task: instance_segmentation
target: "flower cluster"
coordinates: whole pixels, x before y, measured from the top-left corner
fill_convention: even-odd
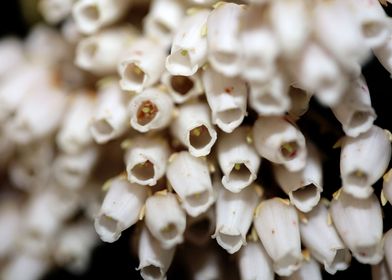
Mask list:
[[[392,74],[392,24],[378,0],[257,0],[222,2],[211,0],[40,0],[38,8],[47,23],[59,26],[36,25],[23,43],[14,37],[0,40],[0,102],[0,171],[5,171],[1,191],[0,214],[0,256],[0,279],[38,279],[54,265],[63,266],[77,274],[88,266],[90,252],[100,239],[105,242],[115,242],[125,230],[135,225],[134,238],[141,276],[145,279],[165,279],[178,245],[185,242],[200,260],[188,262],[194,279],[224,279],[213,241],[230,254],[235,254],[241,279],[274,279],[274,274],[291,279],[321,279],[321,267],[331,274],[349,267],[352,256],[359,262],[373,265],[374,279],[389,279],[392,275],[392,230],[383,235],[382,208],[372,186],[385,175],[381,203],[392,202],[392,170],[386,173],[391,156],[391,133],[375,125],[376,114],[361,67],[374,54]],[[341,187],[330,201],[322,197],[324,179],[321,153],[316,142],[299,127],[298,121],[306,116],[312,98],[333,112],[345,135],[336,144],[341,149],[340,162]],[[259,171],[269,165],[274,180],[283,192],[272,192],[260,177]]]

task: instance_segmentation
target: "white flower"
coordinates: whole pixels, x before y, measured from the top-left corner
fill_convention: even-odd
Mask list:
[[[329,215],[327,207],[322,200],[314,209],[305,215],[300,224],[301,239],[304,245],[310,252],[313,257],[318,261],[323,264],[326,271],[331,274],[334,274],[338,271],[348,269],[351,259],[351,255],[349,251],[343,243],[331,221]]]
[[[166,173],[166,165],[169,155],[169,147],[162,137],[150,137],[140,136],[133,139],[125,154],[125,160],[128,179],[131,183],[136,183],[142,185],[147,185],[151,186],[155,185],[160,178]]]
[[[247,87],[245,81],[239,78],[229,78],[215,71],[211,68],[203,70],[202,79],[208,104],[211,109],[212,117],[212,122],[225,132],[230,133],[241,124],[247,113],[246,109],[247,99]]]
[[[138,251],[138,255],[140,263],[137,270],[140,270],[141,277],[145,280],[161,280],[166,279],[166,273],[170,266],[174,256],[175,251],[175,247],[168,249],[163,248],[159,241],[153,237],[144,225],[139,238]]]
[[[243,126],[238,128],[233,132],[229,134],[223,134],[218,141],[217,152],[219,165],[224,175],[222,179],[222,183],[225,188],[236,193],[248,186],[256,179],[261,160],[253,146],[247,140],[251,132],[250,127]]]
[[[65,115],[65,119],[62,124],[59,131],[56,136],[56,142],[58,147],[64,152],[73,154],[82,152],[87,147],[91,145],[93,139],[88,128],[96,105],[95,98],[94,96],[90,95],[86,92],[81,92],[76,94],[71,103]]]
[[[384,254],[382,237],[383,223],[381,209],[379,202],[374,194],[364,199],[358,199],[342,191],[339,196],[332,201],[330,210],[333,222],[339,234],[346,245],[352,252],[353,256],[361,263],[368,264],[378,264],[382,259]]]
[[[129,183],[125,178],[121,177],[114,178],[108,183],[110,187],[106,195],[99,212],[95,219],[94,226],[95,224],[95,229],[102,240],[106,242],[114,242],[121,236],[121,232],[133,225],[139,220],[139,216],[147,196],[147,189],[143,186]]]
[[[114,28],[114,27],[103,30],[79,41],[76,47],[75,64],[82,69],[97,75],[105,75],[113,73],[117,70],[118,64],[124,52],[131,43],[133,38],[136,37],[137,31],[128,26],[120,28]]]
[[[302,170],[295,172],[291,172],[281,165],[274,164],[273,169],[276,180],[285,193],[289,195],[290,200],[301,212],[308,212],[315,206],[316,206],[320,199],[320,194],[323,190],[322,175],[322,167],[320,158],[316,147],[312,144],[308,143],[307,148],[308,152],[305,166]]]
[[[210,14],[208,18],[207,25],[208,60],[213,68],[218,72],[230,77],[240,74],[241,68],[240,43],[238,38],[240,27],[240,18],[244,11],[243,7],[234,3],[228,3],[222,2],[220,6],[219,4]]]
[[[138,131],[143,133],[152,130],[162,129],[168,126],[172,118],[173,114],[172,112],[174,107],[173,102],[169,95],[161,89],[157,88],[148,88],[141,93],[134,96],[131,100],[129,104],[130,118],[130,123],[133,128]]]
[[[171,193],[161,194],[162,193],[157,193],[147,199],[145,206],[145,223],[150,232],[160,243],[163,248],[168,249],[175,247],[178,244],[183,242],[183,235],[186,228],[186,215],[180,206],[175,195]]]
[[[123,90],[139,93],[145,89],[155,84],[159,79],[164,70],[165,50],[163,46],[159,46],[154,40],[143,37],[133,43],[129,50],[122,58],[118,66],[118,71],[121,77],[120,85]]]
[[[302,259],[301,248],[301,244],[297,212],[294,207],[290,205],[285,201],[279,198],[274,198],[268,200],[262,201],[256,210],[254,221],[254,225],[258,235],[265,249],[273,262],[273,270],[280,276],[287,276],[291,274],[300,267]]]
[[[344,137],[340,159],[340,170],[344,191],[358,198],[368,198],[373,192],[372,185],[383,175],[387,167],[391,157],[391,146],[387,132],[377,126],[373,125],[367,132],[362,134],[355,138],[349,137]]]
[[[190,76],[195,74],[199,68],[200,68],[207,62],[207,40],[203,32],[203,28],[205,28],[210,11],[208,10],[200,10],[184,18],[176,32],[172,44],[170,54],[166,60],[166,68],[169,73],[173,75],[179,75]]]
[[[168,180],[173,188],[181,199],[182,206],[190,216],[195,217],[207,211],[214,201],[214,197],[211,180],[209,173],[208,164],[203,158],[198,158],[185,151],[172,155],[169,161],[166,174]]]
[[[242,246],[246,246],[246,235],[251,225],[255,209],[259,201],[259,197],[255,186],[251,186],[242,190],[238,193],[233,193],[221,187],[218,196],[216,204],[216,227],[214,235],[212,237],[216,239],[217,243],[229,253],[232,254],[238,251]]]
[[[291,275],[287,277],[283,277],[280,279],[285,280],[305,280],[307,279],[322,280],[322,275],[320,269],[319,263],[317,262],[312,258],[308,259],[310,260],[304,260],[300,268]]]
[[[95,33],[103,27],[107,26],[117,21],[127,13],[129,7],[132,3],[132,0],[80,0],[75,3],[73,7],[72,14],[79,29],[83,32],[89,34]]]
[[[170,45],[172,39],[173,33],[180,24],[183,17],[185,13],[185,5],[183,5],[183,1],[175,0],[153,0],[150,4],[150,9],[148,14],[143,21],[143,30],[146,35],[151,38],[157,41],[162,45],[166,47]]]
[[[239,252],[239,256],[238,260],[241,279],[246,280],[255,280],[253,279],[262,280],[274,280],[274,272],[272,268],[272,263],[270,258],[262,245],[260,241],[249,241],[246,246],[243,246]]]
[[[165,85],[170,95],[175,103],[180,104],[185,102],[189,100],[202,94],[204,90],[201,81],[199,74],[197,73],[191,76],[173,75],[166,71],[162,74],[161,81],[163,85]]]
[[[283,164],[289,171],[294,172],[301,170],[305,167],[307,154],[305,138],[299,129],[288,120],[283,117],[259,117],[253,127],[253,139],[255,147],[259,155],[269,160],[274,163]]]
[[[182,143],[186,146],[191,154],[196,157],[209,155],[212,147],[217,139],[217,133],[214,127],[211,123],[210,116],[211,115],[209,107],[205,103],[199,102],[194,102],[181,105],[178,109],[178,113],[174,121],[171,126],[171,133]]]
[[[310,34],[311,28],[311,19],[308,8],[308,3],[301,0],[296,0],[292,1],[271,1],[270,14],[271,24],[275,35],[285,57],[294,58],[302,50]]]
[[[358,137],[362,133],[367,132],[371,128],[376,117],[374,110],[371,105],[370,93],[365,80],[363,77],[359,77],[358,79],[352,82],[348,90],[339,103],[331,108],[335,116],[342,125],[345,134],[351,137]]]
[[[128,128],[129,114],[127,107],[128,103],[128,98],[119,86],[117,80],[114,80],[104,85],[99,90],[97,104],[92,119],[89,124],[89,129],[92,136],[97,143],[102,144],[119,137],[125,133]]]

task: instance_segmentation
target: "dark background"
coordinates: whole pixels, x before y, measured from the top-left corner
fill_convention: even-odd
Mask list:
[[[131,229],[124,232],[120,240],[112,244],[102,244],[94,250],[91,265],[86,273],[78,276],[70,274],[62,269],[56,268],[43,279],[47,280],[62,279],[128,279],[140,279],[139,272],[135,271],[138,261],[130,253],[130,236],[135,229]],[[318,145],[325,155],[324,196],[330,199],[333,192],[340,187],[339,170],[339,149],[332,149],[333,145],[341,134],[340,125],[334,118],[330,110],[320,106],[312,100],[311,105],[311,111],[299,124],[306,134],[310,136]],[[373,105],[378,116],[375,124],[392,131],[391,111],[392,83],[388,72],[384,70],[377,60],[373,58],[363,69],[363,73],[367,81],[371,94]],[[13,34],[22,37],[26,35],[28,30],[27,24],[23,20],[17,0],[7,0],[2,2],[2,6],[0,10],[0,36]],[[352,266],[345,271],[339,272],[334,276],[324,273],[324,279],[348,279],[355,276],[360,275],[361,279],[371,279],[370,266],[358,264],[353,258]],[[186,272],[181,257],[177,256],[168,275],[168,279],[187,279]],[[383,208],[385,216],[384,231],[392,227],[392,206],[388,204]],[[332,128],[321,132],[319,123],[313,117],[327,119]],[[266,182],[270,184],[269,168],[268,163],[263,170],[261,176]],[[380,181],[375,187],[378,197],[380,192],[381,186]],[[391,10],[389,7],[387,12],[391,15]],[[230,266],[232,259],[228,257]]]

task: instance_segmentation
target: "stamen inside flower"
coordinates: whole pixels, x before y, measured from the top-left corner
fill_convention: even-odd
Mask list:
[[[244,163],[235,163],[228,177],[229,180],[231,184],[239,184],[243,185],[244,184],[250,180],[251,173]]]
[[[206,126],[202,125],[192,129],[189,134],[189,139],[190,143],[194,148],[199,149],[203,148],[204,147],[211,141],[211,137]]]
[[[192,135],[196,136],[200,136],[201,134],[201,128],[198,127],[198,128],[193,129],[191,132]]]
[[[175,52],[168,56],[169,69],[170,68],[177,73],[187,73],[191,74],[194,72],[190,73],[194,65],[192,65],[189,54],[187,50],[179,50]]]
[[[153,103],[150,101],[149,100],[142,102],[142,103],[137,112],[137,120],[138,124],[143,125],[145,125],[152,121],[155,117],[158,112],[158,110],[157,106]]]
[[[194,85],[193,81],[189,78],[185,76],[180,76],[174,75],[176,76],[172,76],[170,81],[172,89],[181,95],[186,95],[194,86]]]
[[[280,150],[282,156],[287,160],[291,159],[296,156],[298,149],[298,144],[294,141],[290,141],[292,142],[287,142],[282,144]]]

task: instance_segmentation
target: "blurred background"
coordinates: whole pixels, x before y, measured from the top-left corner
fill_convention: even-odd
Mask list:
[[[101,244],[94,250],[91,263],[87,271],[81,275],[73,275],[62,269],[56,268],[42,279],[48,280],[57,279],[128,279],[140,279],[139,272],[135,270],[139,262],[131,253],[130,237],[135,229],[131,228],[123,233],[119,241],[112,244]],[[313,100],[310,107],[311,109],[299,123],[302,130],[316,142],[325,156],[324,197],[331,198],[333,192],[340,188],[339,169],[339,156],[340,150],[331,148],[337,139],[343,134],[340,128],[340,124],[335,120],[330,110],[322,107]],[[392,95],[392,81],[388,72],[384,70],[378,61],[374,58],[363,67],[363,73],[367,81],[371,94],[373,106],[378,116],[375,124],[392,131],[392,106],[390,102]],[[36,0],[9,0],[3,1],[0,11],[0,36],[13,35],[23,38],[28,32],[31,25],[40,20],[38,13],[34,8]],[[350,268],[333,276],[324,273],[324,279],[349,279],[359,274],[362,279],[371,279],[370,266],[358,264],[354,259]],[[168,273],[168,279],[187,279],[186,265],[181,257],[186,246],[182,244]],[[388,204],[383,207],[385,219],[384,232],[392,227],[392,206]],[[268,164],[264,164],[259,178],[263,178],[263,183],[274,187],[274,183],[270,176]],[[216,249],[222,251],[222,257],[228,259],[227,267],[231,269],[235,265],[229,265],[234,259],[228,255],[223,253],[223,249]],[[377,197],[380,193],[381,185],[379,181],[375,186]],[[392,15],[392,8],[387,8],[388,15]],[[320,123],[327,123],[326,127],[321,129]],[[231,279],[238,279],[237,276]]]

